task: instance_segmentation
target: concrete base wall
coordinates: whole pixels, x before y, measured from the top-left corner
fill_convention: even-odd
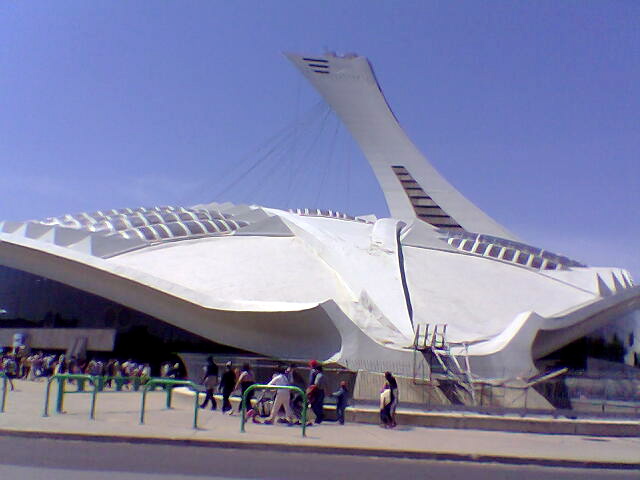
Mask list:
[[[70,328],[23,328],[19,329],[13,328],[0,328],[0,345],[4,347],[11,347],[13,343],[13,338],[14,334],[21,333],[27,335],[26,344],[33,349],[52,350],[66,350],[73,347],[75,340],[83,337],[87,338],[87,350],[92,351],[113,351],[115,342],[116,333],[115,329],[92,329]]]

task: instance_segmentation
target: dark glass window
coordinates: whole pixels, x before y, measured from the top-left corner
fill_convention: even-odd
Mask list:
[[[474,243],[474,241],[470,240],[465,240],[465,242],[462,247],[463,250],[469,252],[472,250]]]
[[[156,231],[160,238],[165,239],[170,237],[169,233],[160,225],[156,225],[152,227],[150,228],[152,228]]]
[[[475,253],[482,255],[485,254],[486,251],[488,247],[488,244],[484,243],[479,243],[476,248]]]
[[[531,266],[538,269],[541,268],[542,264],[542,259],[539,257],[534,257],[534,259],[532,261]]]
[[[530,256],[530,255],[525,252],[520,252],[516,261],[518,264],[522,265],[526,265],[529,260]]]
[[[125,230],[129,228],[129,227],[122,218],[117,218],[113,220],[112,219],[112,224],[115,229],[118,230]]]
[[[128,218],[130,222],[133,227],[140,227],[145,225],[145,223],[143,219],[141,217],[137,216],[132,216]]]
[[[208,220],[203,220],[202,223],[208,233],[217,233],[218,231],[216,228],[214,223]]]
[[[172,222],[174,222],[178,220],[178,218],[175,214],[171,213],[162,213],[161,216],[165,223]]]
[[[506,250],[503,256],[503,259],[509,261],[513,261],[516,251],[513,249],[506,249]]]
[[[147,240],[155,240],[157,237],[155,231],[153,231],[150,227],[146,226],[142,227],[140,227],[139,230],[144,236]]]
[[[166,226],[174,237],[179,237],[188,235],[188,233],[184,226],[177,222],[174,222],[166,224]]]
[[[231,230],[228,228],[227,223],[220,220],[215,219],[211,221],[218,227],[219,231],[224,232]]]
[[[150,212],[145,215],[145,217],[150,224],[154,224],[161,223],[162,221],[161,217],[157,214],[152,212]]]
[[[193,235],[204,234],[205,232],[201,226],[195,222],[193,221],[188,221],[184,223],[186,224],[185,225]]]
[[[492,257],[496,258],[499,256],[500,252],[502,249],[502,247],[495,245],[493,245],[489,250],[488,255]]]

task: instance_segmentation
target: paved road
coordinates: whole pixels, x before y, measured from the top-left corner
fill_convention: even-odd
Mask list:
[[[545,478],[554,480],[575,479],[639,479],[638,471],[563,468],[490,464],[334,455],[291,453],[279,453],[275,450],[235,449],[205,447],[153,445],[23,438],[17,437],[0,437],[0,478],[27,480],[85,480],[140,480],[163,479],[169,480],[230,479],[309,479],[391,479],[395,478],[453,480],[489,479],[494,480],[517,478],[521,480]]]

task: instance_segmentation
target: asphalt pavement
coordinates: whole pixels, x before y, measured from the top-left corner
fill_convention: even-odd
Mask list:
[[[434,461],[459,464],[471,462],[482,476],[483,466],[495,465],[497,473],[508,467],[546,468],[567,467],[590,470],[589,479],[615,468],[622,476],[613,478],[640,478],[640,438],[541,434],[433,428],[404,425],[392,430],[382,429],[375,425],[326,423],[308,428],[306,437],[302,438],[301,427],[248,424],[245,434],[240,432],[240,417],[199,409],[198,429],[193,429],[193,398],[174,394],[173,409],[166,410],[164,393],[158,392],[148,394],[145,425],[139,423],[141,392],[102,393],[97,396],[95,421],[89,419],[90,394],[70,394],[65,396],[64,414],[51,413],[49,417],[43,417],[44,383],[17,381],[17,391],[9,393],[5,413],[0,413],[0,438],[15,446],[42,441],[53,441],[73,446],[55,454],[52,458],[62,460],[57,464],[38,464],[11,460],[7,449],[1,447],[4,469],[53,468],[99,472],[118,468],[118,458],[126,458],[121,452],[142,449],[134,458],[141,462],[149,456],[160,462],[194,455],[190,464],[177,463],[186,475],[217,475],[223,478],[257,478],[251,464],[267,465],[272,457],[275,467],[300,473],[306,479],[310,466],[298,471],[290,463],[305,465],[304,459],[317,458],[316,468],[320,469],[323,464],[339,467],[337,471],[352,472],[335,478],[363,478],[362,471],[389,472],[377,464],[406,466],[408,472],[425,471],[433,470]],[[213,464],[230,462],[242,465],[240,477],[229,476],[235,472],[210,466],[203,470],[188,465],[208,464],[195,459],[198,454],[206,458],[220,458]],[[103,463],[103,454],[83,453],[76,443],[84,445],[96,442],[109,460],[104,464],[83,464],[77,459],[88,458]],[[54,449],[48,444],[44,447],[23,449],[35,460],[37,451],[49,456]],[[149,473],[149,469],[131,470],[127,467],[124,471],[143,475]],[[367,459],[374,459],[360,470],[349,465],[359,465]],[[259,462],[253,460],[259,454],[266,456]],[[63,460],[65,451],[72,457]],[[29,478],[20,475],[11,477],[0,478]],[[151,452],[165,452],[157,457]],[[185,448],[201,453],[189,453]],[[165,472],[168,464],[161,463]]]
[[[343,455],[294,452],[279,452],[277,448],[258,450],[253,449],[211,448],[199,446],[151,445],[110,442],[98,442],[0,437],[0,451],[4,452],[0,472],[0,478],[27,480],[45,479],[50,480],[113,480],[114,476],[117,480],[183,479],[187,480],[208,479],[322,480],[331,479],[394,479],[398,478],[446,480],[463,479],[467,480],[480,479],[504,480],[516,478],[523,480],[546,478],[555,480],[582,479],[638,479],[638,472],[610,469],[559,468],[534,465],[505,465],[493,463],[459,462]]]

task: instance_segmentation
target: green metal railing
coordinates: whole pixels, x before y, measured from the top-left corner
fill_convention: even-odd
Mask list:
[[[123,392],[122,388],[127,382],[131,382],[135,391],[139,390],[142,385],[142,400],[140,416],[140,423],[144,424],[144,418],[147,392],[159,386],[164,388],[166,395],[165,405],[167,409],[171,408],[173,387],[186,386],[195,392],[193,428],[197,429],[198,401],[198,392],[197,385],[190,381],[159,378],[150,378],[146,382],[139,377],[118,377],[96,376],[80,374],[57,374],[48,378],[46,383],[44,404],[43,417],[49,417],[49,404],[51,385],[54,381],[58,382],[55,411],[59,413],[63,413],[65,394],[91,393],[91,401],[89,418],[94,420],[98,393],[110,393],[103,389],[109,380],[115,381],[115,389],[112,393]],[[77,381],[77,391],[66,391],[66,381]],[[1,407],[4,408],[7,377],[0,373],[4,378],[4,386]],[[84,390],[87,382],[93,386],[90,392]]]
[[[43,417],[49,417],[49,402],[51,383],[57,380],[58,386],[56,401],[56,413],[63,413],[64,397],[65,393],[74,393],[65,391],[65,386],[67,381],[72,380],[78,381],[78,392],[84,393],[84,383],[87,381],[93,385],[93,389],[91,393],[90,419],[95,419],[95,410],[97,395],[99,390],[97,377],[81,374],[56,374],[47,379],[45,391],[45,399],[43,413]]]
[[[5,372],[0,372],[0,378],[2,378],[2,394],[0,397],[0,413],[4,413],[6,404],[7,392],[7,386],[9,379]]]
[[[199,393],[197,384],[193,382],[185,380],[178,380],[159,378],[151,378],[144,386],[142,390],[142,394],[140,416],[140,424],[144,424],[146,397],[148,391],[157,386],[163,386],[166,392],[166,400],[165,404],[167,409],[171,409],[172,392],[173,388],[181,386],[189,387],[195,393],[194,404],[193,429],[197,429],[199,402]]]
[[[247,388],[245,392],[243,393],[241,403],[241,433],[245,433],[245,429],[247,404],[247,397],[250,392],[257,389],[270,390],[288,390],[300,393],[303,399],[303,405],[301,414],[302,436],[306,438],[307,410],[307,397],[305,392],[301,388],[294,386],[280,386],[261,384],[254,384]]]

